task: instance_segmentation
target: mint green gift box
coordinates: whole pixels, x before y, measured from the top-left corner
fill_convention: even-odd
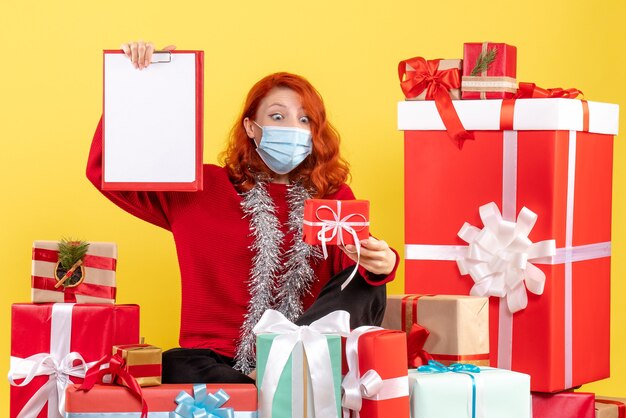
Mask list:
[[[260,418],[309,418],[315,417],[313,402],[314,393],[302,342],[297,342],[280,376],[277,388],[273,400],[271,417],[260,409],[259,414]],[[341,337],[337,335],[324,335],[329,348],[334,388],[337,417],[341,417]],[[279,334],[258,334],[257,339],[257,386],[260,394],[260,390],[266,369],[268,356],[274,339]],[[329,398],[323,402],[332,402]]]

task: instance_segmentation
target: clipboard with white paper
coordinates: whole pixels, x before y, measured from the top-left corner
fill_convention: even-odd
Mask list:
[[[121,50],[105,50],[103,56],[103,165],[102,190],[183,191],[196,191],[202,189],[203,105],[203,51],[170,51],[154,53],[149,67],[142,70],[136,70]]]

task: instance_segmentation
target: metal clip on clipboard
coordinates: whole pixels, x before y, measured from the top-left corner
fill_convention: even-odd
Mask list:
[[[152,56],[151,59],[151,64],[165,63],[169,63],[171,62],[171,58],[172,56],[171,51],[155,51]]]

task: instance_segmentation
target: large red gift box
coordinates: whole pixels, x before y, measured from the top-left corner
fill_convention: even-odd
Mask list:
[[[363,326],[352,331],[345,344],[345,350],[348,369],[342,383],[344,418],[350,410],[355,417],[370,418],[380,418],[384,417],[409,418],[409,391],[408,372],[406,360],[407,350],[406,334],[402,331],[392,330],[386,330],[379,327]]]
[[[66,398],[66,404],[67,418],[108,417],[117,418],[138,416],[142,409],[142,404],[127,388],[113,385],[96,385],[88,392],[78,390],[79,385],[71,385],[67,387]],[[209,384],[203,385],[208,393],[214,394],[221,389],[230,397],[220,408],[234,408],[234,418],[255,418],[257,413],[257,390],[254,384]],[[171,412],[175,410],[177,406],[176,400],[182,390],[195,397],[193,384],[163,384],[165,385],[143,388],[142,391],[143,397],[147,404],[149,411],[148,417],[169,417]],[[208,416],[219,416],[216,414]],[[177,413],[175,416],[180,417]]]
[[[517,92],[516,68],[517,64],[516,47],[502,43],[482,42],[484,43],[464,43],[464,49],[462,79],[461,83],[462,99],[490,99],[513,98]],[[479,61],[490,64],[482,71],[476,71]]]
[[[134,344],[139,342],[139,305],[109,305],[56,303],[54,304],[12,304],[11,344],[11,370],[8,377],[23,386],[12,386],[10,396],[10,418],[16,417],[25,407],[32,412],[27,416],[48,417],[62,417],[64,393],[63,388],[70,382],[80,383],[88,366],[111,352],[113,345],[122,344]]]
[[[609,373],[609,320],[611,201],[613,135],[617,134],[618,106],[570,99],[520,99],[516,101],[487,100],[458,101],[453,104],[467,130],[474,130],[475,138],[460,151],[448,137],[434,104],[427,102],[399,102],[399,129],[405,131],[405,247],[406,270],[405,293],[468,295],[477,281],[473,295],[507,295],[501,301],[495,296],[490,301],[490,331],[491,365],[530,374],[533,391],[552,392],[608,377]],[[495,234],[498,244],[512,242],[512,247],[493,248],[486,252],[478,244]],[[556,255],[536,259],[535,250],[548,248],[556,243]],[[457,261],[471,269],[472,276],[461,276]],[[507,251],[527,248],[507,259]],[[470,246],[456,234],[475,239]],[[485,221],[489,229],[477,234]],[[546,277],[544,290],[541,280],[542,271]],[[524,283],[533,293],[527,295]],[[481,272],[485,274],[482,281],[477,279]],[[514,231],[517,240],[510,240]]]
[[[58,241],[34,241],[32,252],[32,263],[31,286],[32,301],[36,303],[49,302],[107,303],[115,303],[116,289],[117,244],[107,242],[95,242],[89,243],[89,249],[82,261],[82,265],[78,267],[82,277],[75,285],[54,287],[63,275],[57,274],[58,260]]]
[[[550,418],[557,417],[580,418],[595,418],[595,410],[594,405],[595,395],[592,393],[566,391],[553,394],[539,393],[532,393],[532,408],[533,418]]]
[[[369,238],[369,200],[338,200],[316,199],[306,199],[304,206],[304,214],[303,237],[304,242],[314,245],[355,245],[355,236],[361,241]]]

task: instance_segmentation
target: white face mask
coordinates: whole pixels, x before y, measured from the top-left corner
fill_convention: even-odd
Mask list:
[[[287,174],[297,167],[312,151],[312,136],[310,131],[295,127],[260,126],[257,122],[253,121],[258,127],[262,129],[262,136],[256,149],[257,152],[266,165],[274,172],[278,174]]]

